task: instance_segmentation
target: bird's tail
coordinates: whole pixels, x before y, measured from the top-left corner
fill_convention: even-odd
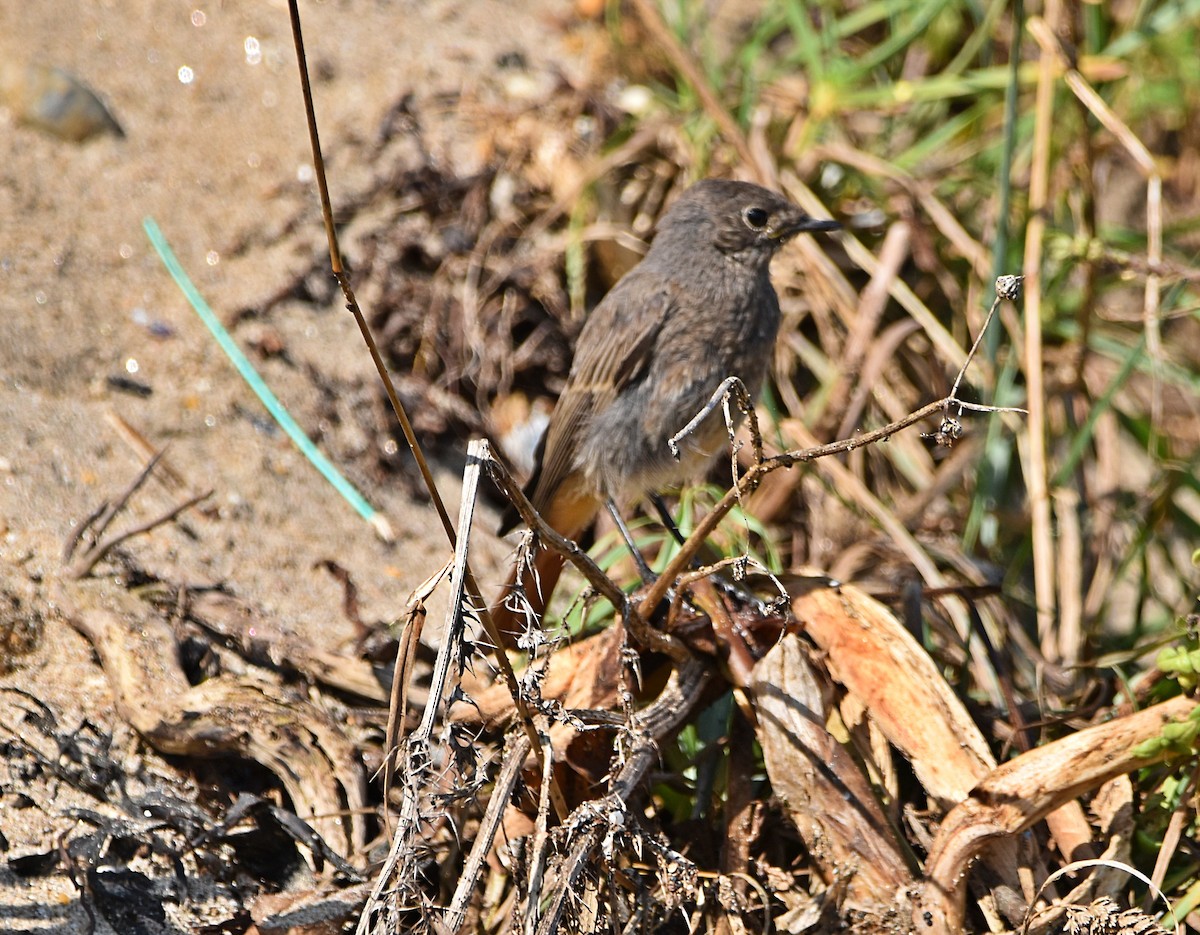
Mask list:
[[[564,558],[557,553],[539,545],[530,561],[515,561],[500,595],[489,611],[499,631],[505,649],[516,649],[516,639],[526,628],[530,611],[536,616],[536,626],[540,624],[563,568]],[[590,495],[560,490],[542,515],[548,524],[567,539],[576,540],[591,524],[599,509],[599,500]]]

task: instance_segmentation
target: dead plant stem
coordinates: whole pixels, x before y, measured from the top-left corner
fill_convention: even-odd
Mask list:
[[[1035,103],[1033,148],[1029,192],[1029,220],[1027,225],[1023,268],[1027,289],[1024,320],[1024,368],[1029,410],[1028,443],[1023,460],[1031,515],[1036,617],[1041,650],[1049,658],[1058,658],[1054,638],[1055,606],[1054,552],[1051,509],[1048,485],[1046,400],[1043,373],[1041,256],[1046,223],[1052,148],[1054,91],[1059,65],[1052,53],[1044,49],[1040,53]],[[1060,0],[1046,0],[1045,19],[1052,29],[1057,24],[1061,8]]]
[[[464,923],[477,881],[492,847],[495,837],[530,750],[528,737],[521,735],[512,739],[506,746],[502,765],[493,787],[492,793],[460,876],[449,908],[443,920],[445,932],[457,933]]]
[[[321,203],[323,217],[329,244],[331,266],[347,303],[347,308],[354,317],[422,477],[451,546],[456,548],[457,538],[455,528],[441,497],[411,423],[353,292],[348,275],[342,265],[320,145],[298,9],[297,0],[289,0],[289,10]],[[502,675],[510,691],[535,753],[540,760],[542,754],[530,713],[521,692],[510,662],[501,650],[494,654]],[[466,591],[490,640],[498,647],[504,644],[468,564],[465,568],[465,583]],[[562,797],[560,792],[554,796],[556,805],[562,805]]]
[[[709,665],[695,657],[675,669],[659,697],[635,716],[631,726],[632,740],[631,748],[608,793],[604,798],[587,802],[578,807],[565,825],[582,829],[557,873],[558,885],[537,929],[538,935],[549,935],[557,931],[568,898],[572,895],[588,856],[598,844],[605,831],[615,822],[623,822],[630,798],[659,757],[658,741],[686,718],[700,698],[710,676]]]
[[[888,425],[851,438],[812,447],[785,452],[754,463],[740,479],[702,519],[656,581],[640,600],[637,609],[643,618],[648,617],[666,596],[674,581],[688,569],[705,540],[742,497],[755,489],[763,477],[773,471],[837,454],[846,453],[883,440],[933,415],[959,409],[986,412],[1009,411],[1024,411],[964,403],[952,395],[931,403]]]

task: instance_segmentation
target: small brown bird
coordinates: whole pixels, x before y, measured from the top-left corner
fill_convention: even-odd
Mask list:
[[[607,499],[620,503],[702,474],[728,438],[720,409],[710,414],[681,445],[681,458],[674,458],[667,441],[702,410],[725,377],[738,376],[752,395],[759,393],[781,321],[779,303],[769,277],[769,261],[788,238],[800,232],[838,229],[838,222],[814,219],[781,196],[751,183],[709,179],[691,186],[660,219],[652,245],[643,260],[619,281],[591,313],[579,337],[567,383],[552,414],[526,491],[537,511],[560,534],[574,540],[587,529]],[[534,559],[535,575],[525,574],[521,584],[535,612],[542,612],[561,572],[562,557],[543,549]],[[514,636],[525,618],[503,606],[503,599],[492,612],[502,631]],[[515,527],[517,514],[510,512],[501,534]],[[515,588],[518,573],[515,569],[503,596]]]

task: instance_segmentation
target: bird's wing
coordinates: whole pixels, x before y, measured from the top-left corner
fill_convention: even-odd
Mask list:
[[[572,367],[567,383],[551,417],[540,454],[538,471],[532,484],[531,502],[541,511],[549,506],[558,488],[574,469],[575,439],[593,415],[611,403],[624,388],[641,377],[650,363],[659,331],[675,304],[674,289],[652,274],[642,274],[639,267],[621,280],[605,297],[591,314],[578,340]]]

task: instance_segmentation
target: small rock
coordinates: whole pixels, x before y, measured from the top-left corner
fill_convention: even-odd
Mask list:
[[[25,65],[8,61],[0,67],[0,101],[11,109],[17,121],[35,127],[64,140],[80,142],[105,133],[125,137],[122,128],[93,91],[69,73],[57,67],[33,63]]]

